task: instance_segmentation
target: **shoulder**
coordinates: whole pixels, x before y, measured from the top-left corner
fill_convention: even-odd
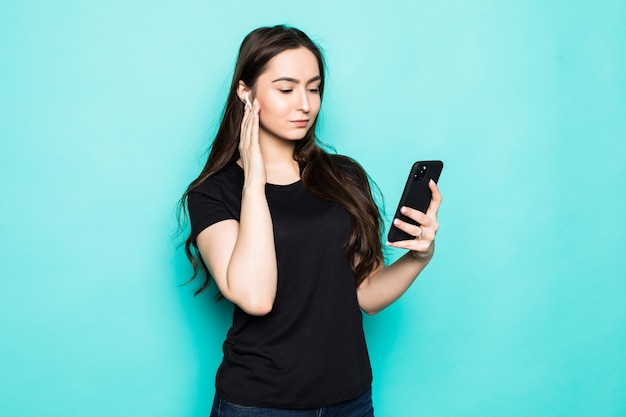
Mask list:
[[[191,236],[192,242],[202,230],[222,220],[232,219],[239,220],[243,182],[243,173],[237,164],[233,163],[227,165],[214,174],[195,185],[187,194],[187,207],[191,224]]]
[[[224,192],[241,192],[244,178],[242,169],[234,162],[228,164],[214,174],[199,183],[189,191],[190,195],[193,194],[209,195],[220,194]]]

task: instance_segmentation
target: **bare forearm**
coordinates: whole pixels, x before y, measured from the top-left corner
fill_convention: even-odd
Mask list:
[[[426,213],[407,207],[402,207],[401,212],[406,216],[412,219],[417,225],[405,222],[397,218],[393,222],[394,226],[417,238],[394,242],[387,242],[389,246],[410,250],[405,255],[392,264],[373,273],[357,288],[357,294],[360,307],[369,314],[375,314],[391,304],[401,296],[410,286],[430,261],[434,253],[435,243],[435,236],[439,228],[437,217],[438,210],[442,200],[442,196],[435,182],[431,180],[429,186],[432,193],[432,198]]]
[[[272,222],[263,185],[255,187],[244,187],[242,198],[242,204],[238,237],[227,269],[227,283],[232,300],[245,310],[255,314],[264,314],[270,311],[276,295],[277,281],[277,272],[276,257]]]
[[[369,314],[374,314],[384,309],[398,299],[411,285],[429,262],[431,258],[417,258],[409,252],[390,265],[381,269],[370,277],[359,286],[357,293],[359,304],[362,310]]]

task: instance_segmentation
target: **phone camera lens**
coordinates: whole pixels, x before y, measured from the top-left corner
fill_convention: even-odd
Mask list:
[[[417,172],[414,177],[415,180],[421,180],[424,178],[427,168],[426,166],[422,165],[420,165],[417,170]]]

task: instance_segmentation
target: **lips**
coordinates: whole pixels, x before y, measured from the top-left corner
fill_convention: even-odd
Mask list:
[[[305,127],[308,125],[309,121],[308,119],[302,119],[300,120],[295,120],[289,121],[293,124],[298,127]]]

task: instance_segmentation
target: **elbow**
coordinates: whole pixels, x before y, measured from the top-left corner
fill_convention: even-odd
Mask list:
[[[261,297],[256,297],[246,300],[245,302],[237,303],[242,310],[248,314],[255,316],[264,316],[270,313],[273,308],[273,304],[274,300],[259,298]]]
[[[368,316],[372,316],[376,314],[381,311],[384,307],[382,308],[378,305],[375,303],[370,303],[366,302],[363,300],[359,300],[359,307],[363,313],[367,314]]]
[[[254,305],[246,306],[245,308],[241,307],[247,314],[255,316],[264,316],[270,313],[272,309],[273,305],[269,305],[259,304],[258,305]]]
[[[381,311],[385,307],[381,307],[376,301],[371,299],[368,295],[366,291],[368,287],[369,281],[365,280],[357,289],[357,297],[360,310],[369,316],[372,316],[376,314]]]
[[[370,309],[362,308],[362,311],[369,316],[372,316],[376,314],[381,311],[378,309]]]
[[[235,281],[235,285],[230,284],[227,278],[227,294],[229,295],[224,294],[229,300],[246,313],[253,316],[264,316],[268,314],[272,311],[276,296],[276,288],[269,285],[252,286],[248,283]]]

